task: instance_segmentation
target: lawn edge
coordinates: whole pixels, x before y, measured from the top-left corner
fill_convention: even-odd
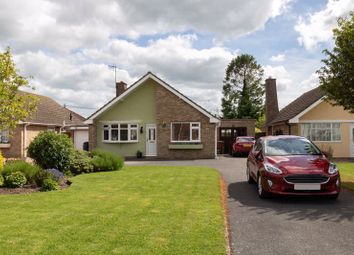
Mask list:
[[[229,219],[229,211],[227,197],[226,186],[227,186],[224,179],[223,179],[221,175],[219,178],[220,187],[221,195],[220,193],[222,206],[223,207],[224,227],[224,234],[226,246],[226,253],[229,255],[233,254],[232,253],[231,238],[230,239],[231,233],[231,231]]]

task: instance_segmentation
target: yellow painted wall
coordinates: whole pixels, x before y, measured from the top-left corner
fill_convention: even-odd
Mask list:
[[[351,141],[350,132],[351,126],[354,125],[354,115],[343,109],[345,108],[338,106],[333,106],[327,102],[323,101],[318,105],[302,116],[299,120],[300,123],[323,122],[336,122],[340,121],[341,137],[341,141],[337,142],[315,142],[318,147],[324,150],[328,150],[329,146],[333,148],[333,157],[353,157],[350,148]],[[301,135],[301,130],[299,127],[299,135]]]

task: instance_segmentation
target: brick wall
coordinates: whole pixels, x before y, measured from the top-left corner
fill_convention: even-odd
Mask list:
[[[180,159],[215,158],[215,132],[216,124],[212,123],[209,123],[209,118],[185,102],[162,86],[156,85],[156,113],[157,135],[157,157],[165,159]],[[192,149],[188,150],[184,149],[169,149],[168,146],[171,142],[171,122],[201,122],[201,141],[203,145],[203,149]]]
[[[275,135],[280,132],[282,132],[283,135],[289,135],[289,127],[287,124],[283,123],[280,123],[273,125],[273,130],[272,127],[269,127],[268,130],[269,133],[266,135]],[[298,130],[298,124],[290,124],[291,129],[290,131],[290,135],[299,135]]]
[[[12,134],[12,135],[10,138],[10,147],[8,148],[1,148],[2,155],[7,158],[20,158],[21,156],[23,141],[23,125],[17,125],[17,126]]]

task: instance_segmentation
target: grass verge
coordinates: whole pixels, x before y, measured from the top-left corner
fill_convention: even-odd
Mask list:
[[[338,168],[340,169],[340,173],[341,177],[342,185],[343,186],[354,191],[354,163],[350,162],[340,162],[342,163],[337,163]]]
[[[121,171],[89,174],[82,175],[72,178],[73,184],[69,189],[58,191],[25,195],[0,195],[0,248],[1,254],[226,254],[223,213],[220,190],[219,175],[215,170],[204,167],[133,167],[126,166]]]

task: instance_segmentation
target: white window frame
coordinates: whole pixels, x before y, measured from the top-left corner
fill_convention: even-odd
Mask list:
[[[139,141],[139,127],[138,123],[120,122],[110,122],[108,123],[102,123],[102,142],[105,143],[138,143]],[[127,130],[128,132],[127,136],[128,140],[121,140],[121,136],[120,131],[122,130]],[[112,140],[112,130],[117,130],[118,134],[118,136],[117,140]],[[136,140],[132,140],[131,137],[132,130],[136,130]],[[104,134],[105,130],[108,130],[108,140],[104,140]],[[121,129],[121,125],[127,125],[127,128],[125,128]],[[117,125],[117,128],[112,128],[112,125]],[[106,129],[105,126],[109,126]]]
[[[201,141],[201,123],[199,122],[171,122],[170,129],[171,133],[170,138],[171,138],[171,142],[176,143],[200,143]],[[173,125],[175,124],[189,124],[190,139],[188,140],[173,140]],[[196,140],[192,140],[192,131],[194,130],[198,130],[198,139]],[[194,125],[196,126],[193,126]]]
[[[301,135],[305,137],[314,142],[340,142],[342,141],[341,124],[342,123],[334,122],[312,122],[308,123],[301,123]],[[330,124],[330,135],[331,139],[326,141],[327,140],[314,140],[311,134],[313,129],[317,130],[321,130],[320,128],[314,127],[312,126],[317,124]],[[338,129],[333,127],[334,125],[335,124],[339,125],[338,130],[339,128],[340,139],[338,140],[334,140],[334,129]],[[304,125],[310,125],[309,136],[309,137],[304,135]]]
[[[11,143],[10,139],[9,130],[7,129],[3,129],[5,130],[0,130],[0,144],[9,144]],[[7,138],[7,142],[2,142],[1,136],[2,138],[2,136],[6,136]]]

